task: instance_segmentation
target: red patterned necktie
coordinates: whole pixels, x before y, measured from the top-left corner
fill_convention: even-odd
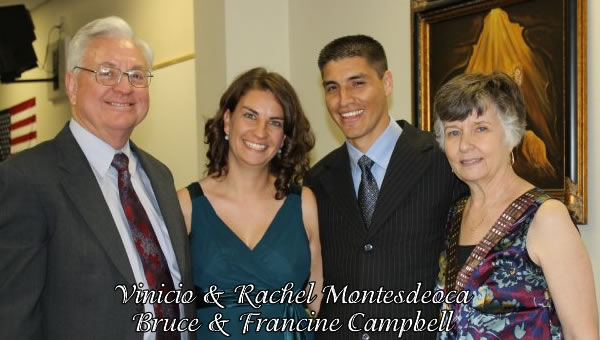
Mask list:
[[[134,242],[143,266],[145,275],[150,290],[163,291],[163,296],[168,291],[174,291],[174,286],[168,265],[165,257],[161,249],[155,233],[150,221],[133,187],[128,169],[129,158],[123,153],[116,153],[111,164],[118,171],[118,186],[120,199],[131,231]],[[179,309],[177,303],[163,304],[154,304],[155,318],[179,319]],[[180,335],[175,332],[164,332],[157,329],[156,339],[161,340],[180,339]]]

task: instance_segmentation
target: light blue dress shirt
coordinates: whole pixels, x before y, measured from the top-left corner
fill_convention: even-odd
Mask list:
[[[393,150],[402,132],[402,129],[397,122],[390,118],[390,122],[388,126],[373,144],[364,154],[347,141],[346,144],[348,150],[352,177],[356,196],[358,197],[358,189],[360,184],[362,171],[358,165],[358,161],[362,156],[366,154],[374,163],[371,170],[379,189],[381,187]]]
[[[99,185],[117,228],[127,254],[136,282],[144,283],[144,289],[149,289],[144,272],[142,263],[134,243],[129,225],[121,204],[118,188],[117,170],[111,164],[115,153],[123,152],[129,159],[129,168],[132,184],[149,218],[169,267],[175,289],[179,289],[179,284],[181,280],[181,273],[178,266],[172,244],[149,179],[135,155],[131,152],[129,140],[121,150],[114,150],[111,146],[88,131],[72,118],[68,126],[88,161]],[[156,338],[154,333],[146,332],[143,340],[152,340]],[[145,312],[154,313],[153,305],[148,303],[145,307]],[[115,299],[121,300],[120,291],[115,291]],[[180,315],[183,316],[183,305],[180,305]],[[183,339],[187,339],[187,331],[184,335]]]

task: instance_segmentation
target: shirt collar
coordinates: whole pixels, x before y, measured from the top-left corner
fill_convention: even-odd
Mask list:
[[[386,170],[394,148],[402,132],[402,129],[397,122],[390,118],[390,121],[387,127],[384,131],[367,151],[365,154],[379,166]],[[348,150],[350,161],[352,166],[358,166],[358,161],[364,154],[350,143],[346,140],[346,145]]]
[[[78,122],[71,118],[69,125],[69,127],[73,135],[96,174],[102,177],[106,176],[111,168],[111,164],[115,154],[121,152],[125,154],[129,159],[129,170],[132,176],[136,173],[138,165],[137,159],[133,154],[131,150],[129,141],[120,149],[116,150],[111,146],[81,126]]]

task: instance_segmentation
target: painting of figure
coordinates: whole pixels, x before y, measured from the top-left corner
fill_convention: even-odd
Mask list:
[[[563,62],[565,50],[565,39],[564,0],[537,0],[520,2],[500,7],[491,8],[450,20],[436,22],[430,25],[429,68],[431,99],[439,87],[454,76],[461,73],[502,71],[512,76],[521,87],[525,97],[527,112],[527,128],[522,142],[514,151],[514,168],[518,174],[538,186],[547,189],[562,189],[565,169],[564,161],[565,137],[565,66]]]

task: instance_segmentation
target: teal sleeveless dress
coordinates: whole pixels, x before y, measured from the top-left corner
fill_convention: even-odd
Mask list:
[[[196,316],[202,324],[196,334],[198,339],[207,340],[211,339],[280,340],[313,340],[313,334],[308,332],[268,331],[269,326],[282,325],[282,318],[299,320],[308,318],[305,308],[302,304],[292,303],[288,305],[287,300],[260,306],[253,299],[254,307],[245,299],[240,304],[239,297],[259,298],[266,293],[271,294],[286,287],[293,291],[287,294],[295,296],[305,287],[309,277],[311,260],[309,244],[303,223],[299,188],[288,194],[264,235],[254,249],[249,249],[218,216],[208,200],[204,195],[200,186],[196,181],[187,187],[192,200],[192,213],[190,243],[194,282],[198,294]],[[217,291],[223,293],[218,300],[224,309],[212,303],[214,295],[207,294],[213,284]],[[223,333],[216,327],[219,312]],[[258,326],[259,319],[264,319],[259,331]],[[224,332],[228,333],[231,337],[225,337]],[[254,289],[250,293],[251,283]],[[281,298],[281,294],[272,296]],[[248,294],[241,294],[242,289]]]

